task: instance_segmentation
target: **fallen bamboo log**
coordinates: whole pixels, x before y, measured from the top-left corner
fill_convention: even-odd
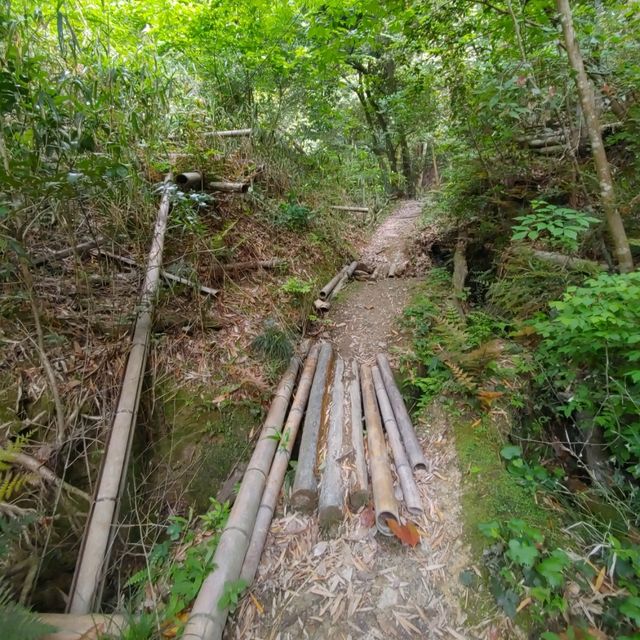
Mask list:
[[[393,411],[407,454],[413,470],[427,468],[426,461],[401,394],[396,385],[389,362],[385,354],[378,354],[376,359]]]
[[[126,631],[129,623],[127,616],[116,614],[83,614],[79,615],[73,614],[45,614],[37,613],[36,616],[40,622],[53,627],[54,631],[49,632],[40,637],[39,640],[85,640],[106,637],[123,637]]]
[[[402,442],[400,434],[386,390],[378,367],[373,366],[372,371],[373,381],[380,411],[391,449],[397,474],[402,491],[405,504],[408,510],[412,515],[417,516],[423,513],[423,507],[422,502],[405,449]]]
[[[229,609],[219,606],[220,600],[224,594],[226,585],[238,580],[247,551],[268,476],[300,366],[300,359],[294,355],[279,385],[242,482],[226,525],[221,535],[213,560],[214,569],[204,581],[194,603],[182,636],[184,640],[216,640],[221,639]]]
[[[362,213],[369,213],[369,208],[365,207],[349,206],[331,206],[330,208],[334,210],[343,211],[348,211]]]
[[[208,188],[214,191],[218,191],[234,193],[246,193],[250,186],[250,182],[232,182],[216,181],[212,181],[207,184]]]
[[[332,391],[326,454],[323,474],[321,483],[318,507],[319,523],[321,527],[328,528],[341,522],[343,515],[344,491],[342,481],[342,471],[339,461],[342,451],[343,425],[344,419],[344,361],[338,357],[335,364]]]
[[[82,242],[76,245],[75,246],[52,252],[48,254],[35,257],[32,260],[32,266],[38,266],[76,254],[76,253],[81,254],[98,246],[103,239],[100,237],[98,238]]]
[[[269,473],[249,545],[240,574],[240,578],[246,581],[249,586],[255,577],[283,482],[288,468],[291,454],[306,407],[318,360],[320,348],[317,344],[310,351],[298,384],[298,387],[280,438],[280,445],[275,454]]]
[[[315,508],[317,501],[317,483],[316,476],[317,448],[319,435],[322,423],[325,418],[325,401],[327,382],[333,358],[333,349],[329,343],[324,343],[320,351],[319,359],[310,393],[309,400],[304,421],[303,428],[291,497],[291,505],[297,510],[309,512]]]
[[[203,188],[203,176],[201,172],[185,172],[177,175],[175,179],[176,185],[183,189]]]
[[[340,279],[335,286],[331,291],[329,295],[329,299],[332,299],[338,295],[338,294],[347,283],[349,279],[353,276],[358,262],[354,260],[349,266],[344,269],[344,275]]]
[[[89,613],[99,601],[102,582],[108,564],[113,521],[116,517],[123,488],[131,449],[153,321],[153,313],[159,285],[165,236],[170,208],[169,176],[167,176],[155,226],[139,303],[137,317],[119,397],[100,473],[99,479],[84,535],[69,598],[68,611],[75,614]]]
[[[357,509],[367,504],[370,498],[368,482],[368,477],[364,447],[364,438],[362,420],[362,403],[360,389],[360,382],[358,366],[354,359],[352,366],[352,378],[349,383],[351,440],[354,453],[354,467],[349,495],[349,500],[352,508]]]
[[[377,528],[383,535],[392,536],[392,532],[388,525],[389,520],[399,521],[398,509],[384,436],[373,383],[371,368],[363,364],[360,369],[361,375],[361,386],[368,441],[369,460]]]
[[[176,275],[162,269],[159,274],[165,281],[174,282],[193,288],[197,289],[204,294],[214,296],[218,294],[219,290],[195,283],[190,280]],[[113,253],[106,250],[100,249],[97,253],[111,259],[135,268],[140,268],[137,262],[132,258]]]
[[[319,299],[323,300],[327,299],[330,295],[332,291],[343,277],[349,267],[344,267],[319,291]]]
[[[254,131],[250,128],[243,128],[245,129],[227,130],[205,132],[204,135],[206,137],[243,137],[251,136]]]

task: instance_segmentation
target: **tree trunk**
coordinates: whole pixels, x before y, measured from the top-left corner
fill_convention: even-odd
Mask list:
[[[576,74],[576,83],[591,144],[592,152],[600,185],[602,205],[605,213],[620,271],[624,273],[632,271],[634,267],[628,241],[621,216],[616,206],[614,187],[610,168],[602,138],[599,119],[597,113],[593,86],[590,82],[586,73],[582,56],[574,31],[571,7],[568,0],[556,0],[558,10],[568,56],[571,66]]]

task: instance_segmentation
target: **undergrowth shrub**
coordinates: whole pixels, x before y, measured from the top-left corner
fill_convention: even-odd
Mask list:
[[[294,201],[280,204],[275,221],[277,224],[291,230],[301,230],[308,227],[312,219],[312,212],[309,208]]]
[[[537,352],[544,370],[542,381],[548,380],[555,390],[554,397],[559,399],[553,408],[559,415],[566,418],[579,412],[593,417],[594,423],[602,429],[613,461],[636,479],[640,477],[640,318],[640,272],[616,275],[604,274],[589,280],[582,287],[570,286],[560,301],[551,303],[552,316],[536,320],[533,326],[544,339]]]
[[[292,357],[294,348],[291,333],[287,330],[281,328],[274,320],[267,320],[264,325],[263,331],[255,337],[252,343],[252,349],[261,355],[268,361],[278,367],[283,366]]]

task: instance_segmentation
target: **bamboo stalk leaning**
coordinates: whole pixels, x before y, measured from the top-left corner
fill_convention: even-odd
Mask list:
[[[213,560],[215,568],[204,581],[197,596],[183,634],[183,640],[216,640],[221,639],[229,609],[218,607],[225,590],[225,586],[239,578],[249,544],[268,475],[300,367],[300,359],[295,355],[280,382],[248,466],[226,525],[221,535]]]
[[[342,482],[342,471],[339,459],[342,452],[344,412],[344,361],[338,357],[335,364],[332,391],[326,454],[319,499],[319,522],[321,527],[328,528],[340,522],[343,516],[344,490]]]
[[[402,439],[405,449],[413,470],[420,469],[426,469],[427,465],[422,448],[414,430],[412,422],[405,405],[401,394],[395,382],[393,375],[387,356],[384,354],[378,354],[376,359],[384,384]]]
[[[352,377],[349,383],[350,409],[350,419],[351,441],[354,452],[354,469],[349,494],[349,500],[352,508],[358,509],[368,503],[370,496],[368,482],[368,475],[364,447],[364,440],[362,416],[362,402],[360,390],[360,380],[357,362],[353,360],[352,365]]]
[[[234,193],[246,193],[250,186],[250,182],[231,182],[217,181],[213,181],[208,183],[208,188],[214,191],[218,191]]]
[[[164,190],[158,212],[139,304],[139,308],[117,406],[100,473],[98,484],[88,519],[71,590],[68,608],[69,612],[77,614],[89,613],[97,603],[105,570],[108,564],[112,529],[125,479],[149,346],[156,295],[159,288],[164,243],[170,206],[169,174],[165,181]]]
[[[253,582],[260,560],[281,489],[288,467],[291,454],[305,410],[318,361],[320,346],[315,344],[311,349],[305,363],[289,413],[280,438],[280,442],[273,460],[257,515],[248,550],[239,576],[249,584]]]
[[[407,456],[387,393],[378,367],[373,366],[372,375],[380,411],[393,456],[397,475],[401,486],[405,504],[409,512],[415,516],[421,515],[424,509],[418,488],[413,475],[412,469]]]
[[[377,529],[384,535],[389,536],[393,535],[387,523],[391,519],[399,521],[398,506],[394,493],[393,481],[389,464],[389,459],[384,437],[380,415],[378,409],[371,368],[363,364],[360,369],[361,375],[361,387],[367,431],[369,458]]]
[[[321,348],[319,358],[312,385],[305,417],[296,470],[291,496],[291,503],[294,509],[302,511],[311,511],[315,508],[317,501],[317,491],[316,468],[318,439],[325,412],[325,402],[327,383],[333,357],[333,347],[328,343],[324,343]]]

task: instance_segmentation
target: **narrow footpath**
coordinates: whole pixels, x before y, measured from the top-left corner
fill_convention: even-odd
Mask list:
[[[463,605],[466,592],[457,579],[461,571],[469,567],[469,557],[464,544],[459,493],[461,484],[452,431],[446,413],[436,403],[424,420],[415,425],[427,462],[427,470],[415,472],[425,515],[411,518],[419,527],[422,541],[414,548],[404,546],[395,538],[386,538],[376,531],[370,506],[355,514],[345,507],[345,517],[338,530],[329,533],[319,530],[317,515],[296,514],[282,499],[272,525],[255,582],[248,597],[244,598],[228,627],[226,637],[247,640],[342,639],[484,638],[488,621],[481,622],[470,636]],[[325,338],[332,342],[337,353],[345,362],[345,371],[351,371],[351,362],[372,364],[377,353],[387,352],[395,369],[399,352],[409,347],[399,322],[419,280],[406,277],[385,277],[391,265],[408,261],[410,245],[416,236],[421,203],[404,200],[378,229],[362,252],[362,261],[379,269],[377,280],[350,283],[328,313],[331,326]],[[353,452],[345,445],[343,457],[347,468]]]

